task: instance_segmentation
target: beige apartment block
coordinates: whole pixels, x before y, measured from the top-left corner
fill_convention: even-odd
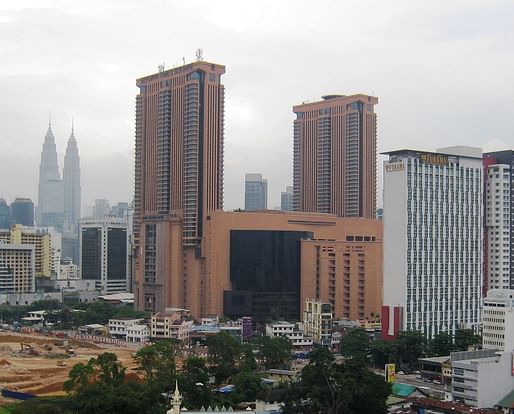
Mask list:
[[[13,244],[0,241],[0,293],[33,293],[35,290],[35,247],[31,245]]]
[[[47,231],[23,226],[18,224],[14,224],[9,231],[0,230],[0,242],[21,245],[33,245],[35,249],[35,277],[51,277],[52,273],[53,255],[50,235]]]

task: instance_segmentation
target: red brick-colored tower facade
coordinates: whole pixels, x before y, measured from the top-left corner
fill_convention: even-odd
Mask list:
[[[225,72],[225,66],[201,61],[156,73],[136,80],[140,91],[136,98],[135,181],[134,206],[135,278],[135,295],[138,308],[151,311],[161,310],[167,306],[191,306],[199,292],[189,288],[190,272],[197,273],[187,258],[198,256],[205,222],[208,212],[223,208],[223,152],[224,130],[224,87],[221,83],[221,77]]]
[[[376,205],[376,117],[374,106],[379,102],[376,97],[359,94],[350,96],[338,95],[325,95],[322,101],[301,104],[293,107],[297,117],[294,123],[293,168],[293,206],[295,211],[330,213],[343,217],[356,217],[375,218]]]

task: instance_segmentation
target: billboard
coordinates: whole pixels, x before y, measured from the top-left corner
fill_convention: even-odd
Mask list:
[[[395,382],[395,375],[396,377],[395,368],[395,364],[391,363],[392,364],[386,364],[385,367],[385,374],[384,372],[385,380],[386,382],[391,383]]]

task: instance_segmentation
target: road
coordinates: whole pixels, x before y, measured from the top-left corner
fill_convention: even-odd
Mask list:
[[[396,382],[415,386],[430,393],[445,393],[445,386],[441,384],[436,384],[424,381],[424,380],[417,378],[415,374],[411,374],[407,375],[407,374],[402,375],[397,373],[396,376]],[[450,386],[446,386],[446,391],[450,390]]]

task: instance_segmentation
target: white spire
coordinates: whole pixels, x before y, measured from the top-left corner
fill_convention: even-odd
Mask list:
[[[180,393],[178,385],[178,380],[176,380],[176,385],[175,389],[171,403],[171,408],[167,412],[167,414],[180,414],[181,412],[182,395]]]

